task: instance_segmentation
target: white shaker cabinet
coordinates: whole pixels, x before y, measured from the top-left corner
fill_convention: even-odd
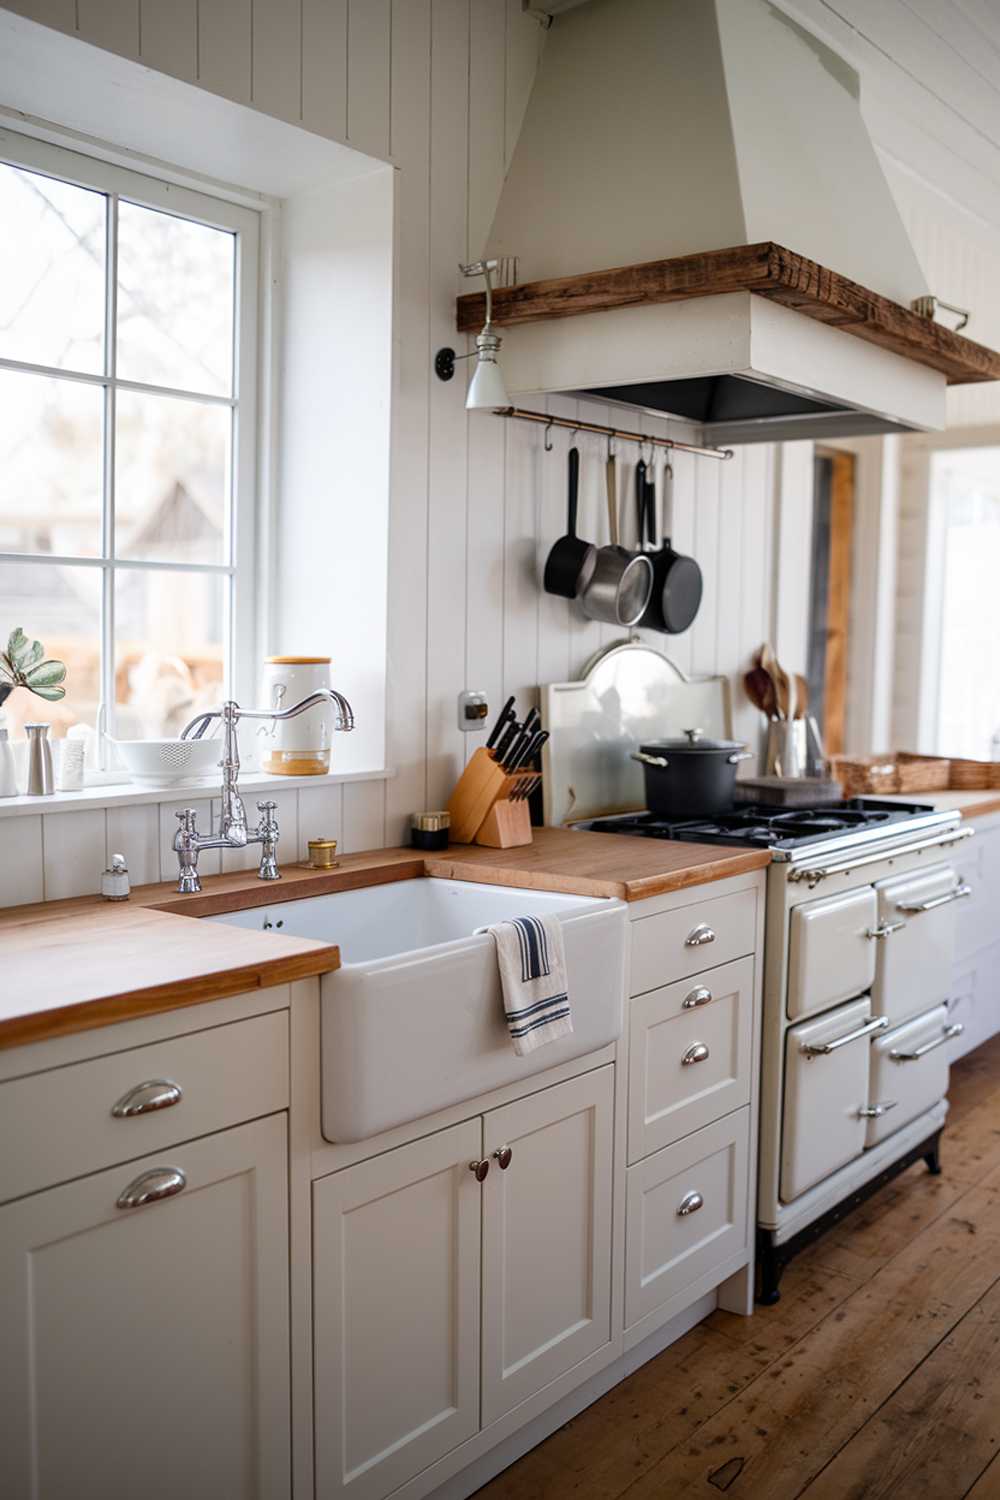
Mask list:
[[[275,1115],[36,1193],[0,1207],[0,1490],[19,1500],[135,1500],[220,1500],[277,1500],[290,1494],[286,1119]],[[168,1194],[139,1204],[142,1194]]]
[[[609,1342],[611,1335],[611,1248],[613,1067],[606,1066],[485,1115],[484,1153],[492,1168],[483,1192],[483,1426],[488,1425]]]
[[[313,1184],[316,1495],[379,1500],[610,1342],[613,1065],[605,1066],[326,1177]]]
[[[313,1183],[313,1232],[316,1489],[318,1500],[342,1494],[372,1500],[387,1494],[479,1430],[480,1243],[482,1186],[469,1165],[481,1158],[482,1123],[479,1117],[328,1176]]]

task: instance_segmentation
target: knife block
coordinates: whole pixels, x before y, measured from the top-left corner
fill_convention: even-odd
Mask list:
[[[482,825],[475,835],[474,842],[478,845],[501,849],[525,845],[532,843],[532,830],[528,800],[511,801],[507,799],[500,799],[493,804]]]
[[[492,751],[480,747],[473,755],[458,781],[447,806],[451,821],[450,838],[453,843],[478,843],[500,848],[513,847],[532,842],[530,815],[527,801],[510,802],[509,796],[519,782],[532,773],[537,778],[539,773],[519,772],[510,777],[495,760]]]

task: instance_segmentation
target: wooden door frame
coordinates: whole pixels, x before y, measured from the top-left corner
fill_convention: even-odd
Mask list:
[[[832,466],[830,504],[830,538],[822,730],[828,755],[843,754],[846,746],[848,663],[849,659],[856,485],[856,456],[849,451],[816,445],[816,457],[830,460]]]

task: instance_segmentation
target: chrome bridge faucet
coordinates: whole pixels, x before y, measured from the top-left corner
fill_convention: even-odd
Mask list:
[[[178,893],[197,893],[202,889],[197,867],[200,850],[218,848],[242,848],[254,843],[262,846],[257,878],[264,880],[280,880],[277,858],[279,827],[275,815],[276,803],[272,800],[259,801],[256,806],[261,816],[254,831],[249,831],[245,806],[237,788],[240,765],[237,726],[240,719],[288,720],[323,702],[332,702],[337,710],[336,730],[346,732],[354,729],[354,716],[350,704],[342,695],[331,689],[321,689],[285,710],[244,710],[232,699],[223,703],[220,709],[203,713],[191,721],[182,732],[181,739],[203,737],[210,723],[217,718],[223,722],[222,793],[221,826],[218,836],[200,834],[197,829],[195,809],[188,808],[176,814],[180,825],[172,841],[179,860]]]

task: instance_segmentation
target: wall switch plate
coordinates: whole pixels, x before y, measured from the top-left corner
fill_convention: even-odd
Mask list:
[[[465,732],[474,732],[483,729],[489,712],[487,695],[483,692],[466,690],[458,694],[458,727]]]

